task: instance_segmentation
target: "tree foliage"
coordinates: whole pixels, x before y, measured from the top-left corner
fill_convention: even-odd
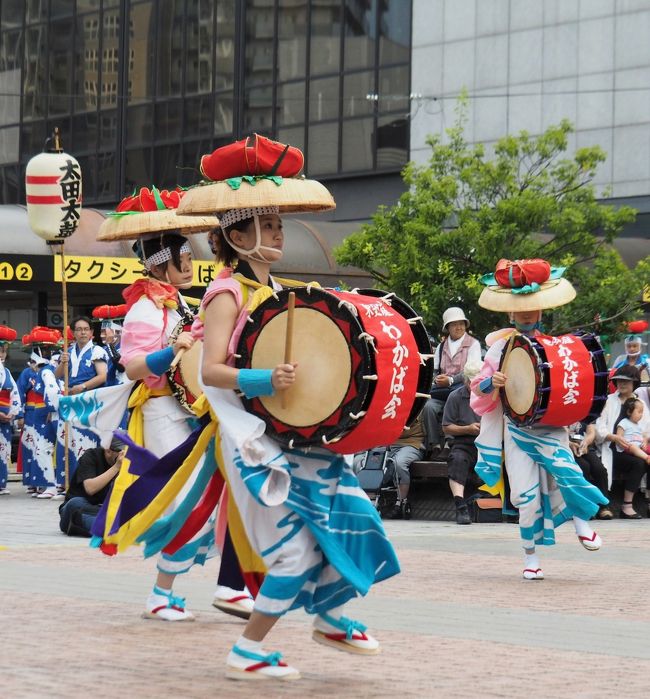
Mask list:
[[[482,145],[469,145],[464,137],[465,111],[461,101],[455,126],[447,131],[447,139],[432,135],[426,140],[432,151],[427,166],[408,163],[402,174],[407,190],[394,207],[380,207],[370,223],[346,239],[336,251],[338,263],[360,267],[372,275],[378,287],[393,291],[417,308],[434,334],[438,334],[442,312],[452,304],[464,308],[478,337],[504,324],[504,318],[481,309],[477,303],[481,290],[480,275],[494,270],[497,260],[543,257],[556,266],[567,266],[566,276],[578,290],[577,300],[544,316],[546,331],[554,334],[602,320],[598,330],[615,336],[621,329],[621,321],[632,318],[639,303],[643,283],[650,279],[650,256],[630,271],[611,244],[626,224],[635,220],[636,211],[628,207],[615,208],[598,203],[593,181],[597,168],[607,157],[599,146],[578,149],[572,158],[565,156],[572,125],[566,120],[535,137],[523,132],[500,139],[489,158]]]

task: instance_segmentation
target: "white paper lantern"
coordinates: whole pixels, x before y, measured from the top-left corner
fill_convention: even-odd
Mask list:
[[[37,235],[51,243],[61,243],[76,230],[81,215],[82,183],[81,169],[77,160],[64,152],[44,152],[33,157],[26,166],[26,199],[29,224]]]

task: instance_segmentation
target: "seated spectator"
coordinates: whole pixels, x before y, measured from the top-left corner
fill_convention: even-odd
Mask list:
[[[626,400],[632,397],[640,384],[640,374],[636,367],[624,364],[611,378],[617,388],[616,392],[609,395],[602,412],[595,424],[597,440],[601,450],[600,456],[608,474],[608,486],[611,487],[612,475],[614,467],[623,476],[624,482],[623,502],[620,517],[626,519],[639,519],[643,518],[633,508],[633,498],[646,471],[646,461],[624,451],[617,451],[614,447],[618,445],[624,449],[629,445],[621,435],[616,434],[617,424],[621,416],[622,407]],[[650,415],[644,406],[639,424],[645,437],[650,436]]]
[[[615,446],[618,452],[626,452],[646,461],[650,465],[650,456],[646,450],[648,442],[647,438],[644,434],[640,423],[644,413],[644,403],[636,397],[632,397],[627,399],[623,405],[621,413],[622,417],[617,425],[616,434],[620,437],[627,443],[627,447],[621,446],[621,442]]]
[[[437,431],[437,420],[433,400],[428,400],[422,411],[410,428],[404,430],[398,441],[391,445],[388,449],[387,473],[385,482],[396,481],[398,489],[397,498],[393,509],[387,516],[391,518],[401,518],[408,507],[408,497],[410,486],[410,467],[413,462],[424,459],[426,454],[430,449],[430,433],[433,425]]]
[[[479,372],[482,366],[480,361],[469,361],[464,365],[462,387],[451,394],[445,405],[442,423],[444,432],[451,443],[448,461],[448,472],[450,489],[454,498],[454,502],[456,509],[456,523],[460,525],[470,524],[471,520],[465,496],[465,490],[468,479],[477,461],[477,450],[474,443],[480,431],[480,416],[475,413],[470,406],[470,382]]]
[[[453,391],[460,388],[464,384],[463,369],[468,361],[480,364],[482,360],[480,342],[467,333],[470,323],[460,307],[450,307],[443,313],[443,324],[442,331],[445,337],[436,349],[434,356],[434,380],[431,395],[435,402],[436,412],[441,415],[444,408],[444,403]],[[440,436],[438,431],[438,441],[440,441]]]
[[[607,471],[602,462],[595,444],[596,436],[596,429],[594,424],[576,423],[569,427],[570,437],[569,446],[587,481],[595,486],[609,499],[609,493]],[[613,513],[608,505],[602,505],[596,515],[596,519],[607,520],[613,519]]]
[[[79,461],[63,503],[60,508],[60,530],[67,535],[90,537],[93,523],[110,489],[113,479],[118,475],[124,455],[124,443],[114,437],[109,448],[95,447],[84,452]]]

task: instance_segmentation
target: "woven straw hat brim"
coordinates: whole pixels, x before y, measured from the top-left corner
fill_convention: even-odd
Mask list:
[[[543,283],[539,291],[528,294],[513,294],[511,290],[496,286],[486,287],[482,292],[478,302],[481,307],[489,310],[501,312],[509,312],[541,310],[562,306],[572,301],[576,295],[576,291],[568,280],[562,278]]]
[[[234,190],[224,181],[196,187],[186,192],[177,210],[179,215],[194,215],[224,212],[233,209],[273,206],[277,206],[281,213],[316,212],[336,209],[336,204],[330,192],[320,183],[314,180],[291,178],[284,178],[279,186],[270,180],[258,180],[253,186],[243,180],[239,189]]]
[[[101,241],[124,240],[135,240],[144,235],[161,231],[179,230],[184,234],[204,232],[219,226],[219,219],[215,216],[180,216],[176,214],[176,208],[118,216],[108,216],[100,227],[96,239]]]

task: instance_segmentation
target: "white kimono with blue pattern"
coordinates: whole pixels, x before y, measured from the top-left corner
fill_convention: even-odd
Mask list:
[[[252,548],[263,560],[268,571],[255,602],[255,610],[271,615],[280,615],[292,609],[303,608],[309,613],[322,613],[342,605],[350,599],[367,593],[371,585],[399,573],[399,564],[392,546],[386,536],[379,515],[362,490],[347,458],[317,447],[308,451],[284,450],[264,433],[265,423],[245,410],[234,391],[203,386],[205,394],[218,418],[230,497],[234,498]]]
[[[587,521],[597,513],[600,505],[605,505],[608,501],[598,488],[587,482],[570,449],[567,428],[546,426],[518,427],[503,412],[500,401],[493,402],[491,395],[485,396],[474,394],[471,398],[471,407],[482,416],[480,432],[475,442],[479,454],[475,470],[488,486],[496,486],[501,474],[502,448],[511,491],[510,500],[518,510],[520,531],[523,547],[528,550],[537,545],[551,545],[555,543],[555,528],[575,516]],[[472,382],[473,389],[484,379],[490,377],[499,366],[499,361],[507,340],[499,339],[488,349],[481,372]]]

